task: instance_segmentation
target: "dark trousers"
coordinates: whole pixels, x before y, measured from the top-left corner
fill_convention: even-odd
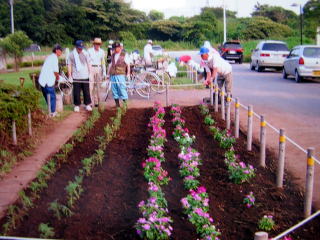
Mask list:
[[[76,106],[80,106],[81,102],[80,96],[81,92],[81,90],[83,91],[84,103],[86,105],[90,105],[91,103],[90,91],[89,86],[89,79],[74,79],[75,82],[73,84],[73,89],[74,105]]]
[[[52,113],[54,113],[56,109],[56,100],[55,87],[47,87],[49,86],[43,87],[41,86],[42,93],[48,105],[47,98],[48,93],[50,96],[51,112]]]

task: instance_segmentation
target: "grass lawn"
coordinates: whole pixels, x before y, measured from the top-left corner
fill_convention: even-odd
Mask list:
[[[36,71],[38,70],[27,69],[24,70],[19,71],[21,72],[0,73],[0,80],[4,80],[5,83],[16,85],[20,85],[20,81],[19,79],[20,77],[24,77],[25,79],[24,87],[32,87],[33,85],[32,81],[30,78],[29,73],[31,73]],[[44,110],[46,111],[48,109],[45,100],[41,95],[39,103],[39,107]],[[64,105],[64,110],[67,111],[71,111],[73,110],[73,106],[71,105]]]

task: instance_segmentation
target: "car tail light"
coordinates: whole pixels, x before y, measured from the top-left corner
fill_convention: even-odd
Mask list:
[[[301,56],[299,59],[299,65],[304,65],[304,60]]]
[[[243,51],[243,49],[237,49],[237,53],[238,52],[242,53]]]
[[[270,57],[270,54],[268,53],[261,53],[260,56],[263,57]]]
[[[283,57],[286,57],[284,58],[288,57],[288,54],[283,54]]]

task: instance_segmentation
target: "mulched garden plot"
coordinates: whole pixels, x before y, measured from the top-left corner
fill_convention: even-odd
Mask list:
[[[114,113],[105,112],[85,138],[84,142],[76,145],[68,158],[71,163],[63,164],[50,181],[47,188],[23,222],[11,235],[30,237],[39,237],[37,228],[40,223],[48,223],[53,227],[56,234],[54,238],[73,239],[115,239],[124,240],[139,239],[134,228],[136,222],[141,215],[137,206],[141,200],[147,200],[147,183],[143,175],[143,169],[141,164],[147,157],[147,147],[151,132],[147,126],[153,113],[153,109],[129,109],[123,118],[120,130],[116,138],[107,145],[105,158],[102,165],[95,168],[92,175],[84,178],[83,186],[84,190],[79,200],[75,205],[73,216],[58,221],[48,209],[48,204],[56,199],[62,202],[66,199],[65,188],[67,182],[73,179],[81,165],[81,160],[93,154],[99,143],[94,138],[103,135],[103,128]],[[183,117],[186,121],[186,127],[197,137],[193,147],[198,150],[203,161],[200,180],[202,185],[206,186],[210,200],[210,214],[214,219],[214,223],[221,232],[221,240],[244,240],[253,239],[254,234],[257,230],[257,222],[265,214],[274,214],[277,228],[271,235],[281,232],[299,221],[303,210],[303,201],[300,193],[295,191],[290,184],[288,175],[286,185],[287,193],[274,187],[274,175],[267,169],[258,169],[258,174],[251,182],[239,185],[230,182],[224,160],[224,152],[214,140],[207,126],[203,125],[203,117],[197,107],[187,107],[182,109]],[[172,239],[180,239],[189,240],[198,238],[195,232],[195,228],[189,222],[186,215],[182,213],[181,198],[187,195],[178,171],[179,162],[178,157],[179,147],[172,137],[173,127],[171,121],[172,117],[167,108],[164,127],[168,135],[164,150],[166,162],[163,163],[163,168],[168,171],[172,181],[163,188],[168,204],[169,214],[173,219],[173,229]],[[235,149],[244,162],[248,162],[256,166],[259,154],[255,147],[251,153],[247,153],[245,139],[242,135],[235,145]],[[293,239],[320,239],[320,221],[316,219],[299,232],[299,238],[295,234]],[[244,196],[253,190],[256,200],[256,205],[249,209],[242,203]],[[218,124],[222,128],[226,125],[219,120]],[[273,156],[267,155],[269,161]]]
[[[276,229],[269,234],[273,237],[302,220],[303,210],[303,199],[300,192],[295,190],[290,181],[290,176],[286,176],[285,191],[275,188],[275,170],[259,168],[255,177],[250,182],[239,185],[233,183],[229,180],[227,168],[224,162],[224,152],[213,138],[207,126],[203,122],[204,118],[197,107],[187,107],[182,110],[183,117],[186,121],[186,126],[192,134],[196,135],[196,141],[193,147],[199,151],[204,164],[200,167],[201,173],[200,182],[206,187],[209,194],[210,202],[210,214],[215,219],[214,223],[222,233],[221,238],[228,240],[253,239],[254,233],[258,231],[257,226],[258,221],[265,215],[273,215],[276,223]],[[240,155],[242,161],[257,166],[259,157],[259,150],[255,145],[249,154],[246,150],[246,137],[242,134],[234,146],[236,153]],[[313,240],[320,239],[320,219],[316,219],[294,234],[294,239]],[[251,190],[256,198],[256,206],[248,208],[242,203],[244,198]],[[212,114],[221,130],[225,128],[225,122],[221,120],[219,114]],[[267,154],[268,164],[274,161],[273,155]]]

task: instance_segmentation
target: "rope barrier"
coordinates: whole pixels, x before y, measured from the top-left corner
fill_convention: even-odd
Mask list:
[[[306,150],[292,139],[291,138],[287,136],[286,138],[288,142],[292,143],[292,144],[304,153],[307,154],[307,150]],[[268,122],[266,121],[267,126],[269,127],[277,133],[279,134],[280,132],[280,130],[279,130]],[[259,120],[261,116],[255,112],[253,112],[254,116],[256,116]],[[313,158],[317,164],[319,164],[320,166],[320,162],[317,158],[313,157]],[[247,110],[248,110],[248,107],[240,103],[240,106]],[[233,99],[231,100],[235,102],[235,99],[231,98]]]
[[[319,214],[320,216],[320,210],[318,211],[309,217],[305,219],[299,223],[293,226],[286,231],[282,233],[274,238],[271,238],[271,240],[278,240],[289,234],[291,232],[297,229],[301,226],[310,221],[314,218],[318,216]]]

